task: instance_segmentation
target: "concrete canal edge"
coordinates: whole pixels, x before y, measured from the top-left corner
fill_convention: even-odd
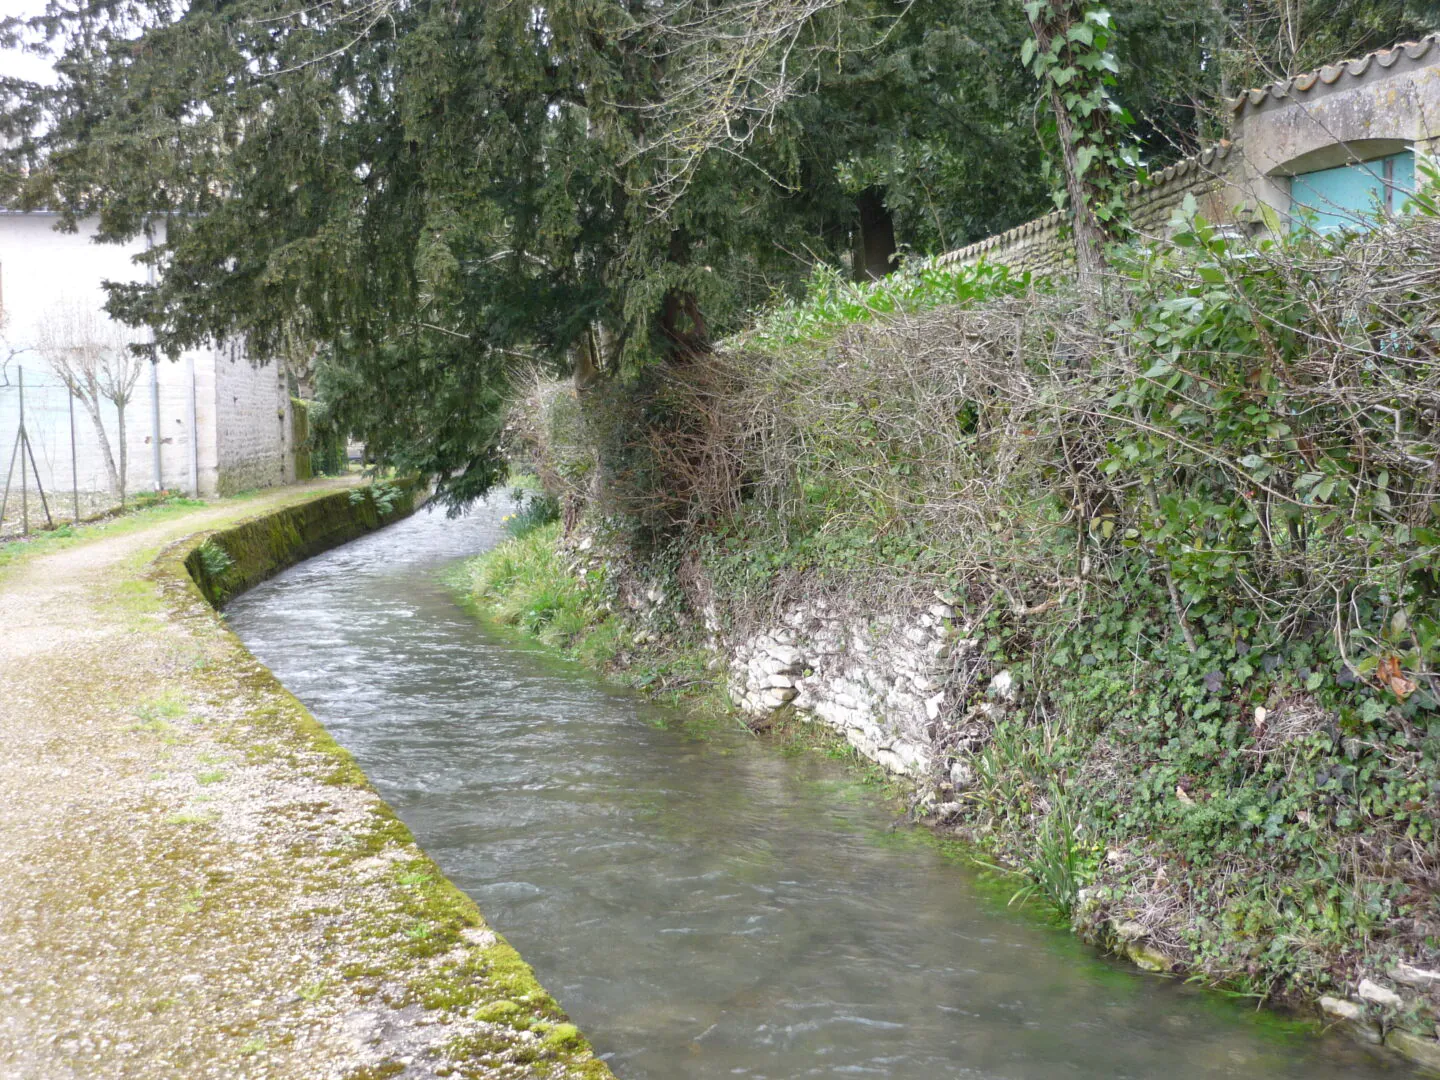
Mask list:
[[[158,554],[149,574],[159,586],[171,617],[226,639],[228,659],[198,674],[213,696],[240,703],[243,714],[230,728],[229,742],[251,762],[282,770],[292,804],[322,820],[300,823],[302,832],[330,834],[318,852],[314,843],[294,846],[297,877],[323,863],[321,880],[306,882],[307,907],[318,915],[306,946],[323,954],[336,992],[350,999],[335,1018],[354,1042],[368,1047],[367,1062],[332,1074],[350,1080],[436,1076],[614,1080],[613,1075],[515,950],[488,925],[473,901],[452,884],[380,796],[352,757],[225,625],[219,610],[223,603],[289,566],[405,517],[422,505],[425,493],[412,482],[341,490],[172,543]]]

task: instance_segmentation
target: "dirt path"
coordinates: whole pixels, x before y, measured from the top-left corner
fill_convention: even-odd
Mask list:
[[[205,508],[24,559],[0,571],[0,1075],[10,1080],[234,1077],[367,1080],[373,1077],[609,1077],[523,965],[423,855],[345,755],[191,594],[155,578],[151,563],[159,548],[177,538],[317,496],[325,486],[311,485]]]

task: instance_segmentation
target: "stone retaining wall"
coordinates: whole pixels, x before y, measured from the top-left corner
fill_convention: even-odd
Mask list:
[[[208,601],[217,608],[230,598],[297,563],[409,515],[423,502],[424,494],[417,482],[408,479],[391,485],[394,495],[388,506],[376,501],[371,488],[351,487],[214,533],[187,554],[184,566]]]
[[[912,778],[931,789],[948,785],[951,790],[963,789],[969,778],[968,755],[978,746],[994,703],[957,713],[984,667],[968,628],[957,622],[955,608],[937,598],[934,604],[908,618],[884,614],[862,624],[838,613],[824,600],[798,604],[783,614],[778,623],[728,644],[730,697],[748,714],[761,718],[787,705],[813,716],[844,736],[862,754],[892,772]],[[1009,691],[1008,673],[990,677],[990,696]]]
[[[347,1064],[337,1050],[335,1068],[303,1075],[359,1078],[513,1077],[517,1080],[616,1080],[514,948],[488,926],[474,902],[450,882],[371,785],[353,758],[216,617],[213,607],[299,561],[407,516],[425,501],[426,489],[406,480],[378,502],[368,487],[350,487],[177,542],[162,551],[151,571],[167,600],[172,626],[192,622],[217,629],[234,650],[218,663],[185,671],[188,678],[203,679],[214,698],[239,716],[231,722],[229,751],[241,750],[249,768],[272,770],[251,787],[274,803],[247,804],[243,812],[267,834],[296,814],[299,840],[277,861],[259,864],[268,873],[283,870],[281,882],[262,881],[264,906],[294,887],[304,891],[303,905],[277,910],[266,925],[280,927],[297,953],[333,966],[317,1003],[293,996],[286,1023],[303,1008],[332,1010],[333,1039],[360,1062]],[[245,996],[271,994],[270,969],[259,964]],[[248,865],[231,876],[240,885],[259,873]],[[343,799],[351,818],[339,824],[334,807]],[[206,548],[231,562],[215,573],[216,556],[204,557]],[[206,734],[221,730],[212,717],[203,727]],[[292,1076],[259,1068],[253,1076]],[[328,838],[343,823],[342,843]],[[340,879],[343,891],[330,891],[332,878]],[[425,929],[416,939],[406,927]],[[313,883],[322,870],[332,877]]]

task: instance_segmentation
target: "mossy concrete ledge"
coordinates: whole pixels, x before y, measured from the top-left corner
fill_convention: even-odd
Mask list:
[[[184,568],[206,598],[215,607],[290,566],[410,515],[424,502],[425,491],[415,479],[403,479],[388,484],[349,488],[267,513],[209,533],[194,544],[185,544]]]
[[[274,906],[273,921],[288,935],[281,947],[304,959],[305,973],[255,970],[253,983],[306,981],[288,997],[288,1011],[308,1012],[329,1031],[307,1035],[311,1044],[330,1040],[342,1048],[321,1074],[343,1080],[434,1077],[615,1080],[515,950],[488,926],[474,903],[449,882],[371,785],[354,760],[224,625],[217,606],[282,568],[409,514],[423,495],[416,485],[404,484],[381,506],[367,489],[343,490],[177,542],[162,550],[151,569],[173,621],[214,643],[189,680],[196,713],[210,717],[208,735],[228,748],[237,765],[226,771],[245,781],[233,808],[220,800],[198,811],[221,834],[261,829],[269,856],[226,877],[227,907]],[[281,1048],[294,1035],[295,1019],[261,1017],[250,1045],[275,1048],[266,1076],[290,1076]]]

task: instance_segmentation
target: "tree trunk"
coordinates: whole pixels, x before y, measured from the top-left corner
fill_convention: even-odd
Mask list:
[[[596,337],[593,327],[587,327],[575,349],[574,386],[577,391],[584,391],[600,380],[599,358],[597,354]]]
[[[117,417],[118,461],[118,475],[120,504],[123,510],[126,503],[126,488],[128,453],[126,438],[125,415],[125,401],[116,401]]]
[[[707,325],[694,294],[688,290],[671,288],[664,297],[659,318],[659,329],[667,342],[670,361],[676,363],[689,362],[712,351]],[[687,265],[689,261],[689,239],[682,229],[672,231],[669,244],[668,261],[677,265]]]
[[[1098,290],[1105,268],[1104,245],[1110,238],[1106,229],[1095,215],[1092,207],[1093,185],[1086,182],[1080,171],[1077,156],[1077,133],[1073,118],[1064,100],[1064,89],[1050,78],[1044,78],[1048,102],[1055,120],[1066,192],[1071,211],[1077,273],[1082,289],[1086,291]],[[1055,40],[1066,41],[1072,27],[1084,21],[1084,0],[1049,0],[1030,23],[1040,55],[1047,53]]]
[[[869,187],[856,196],[856,205],[859,215],[859,227],[853,257],[853,276],[856,281],[876,280],[897,269],[895,235],[893,217],[884,202],[882,188]]]
[[[1077,273],[1083,291],[1096,290],[1106,267],[1103,248],[1109,237],[1092,211],[1090,194],[1081,177],[1076,156],[1074,125],[1068,111],[1064,106],[1059,89],[1052,86],[1049,95],[1056,121],[1067,194],[1071,209]]]
[[[84,393],[75,395],[80,399],[91,419],[95,430],[112,492],[117,495],[123,506],[124,498],[123,482],[117,467],[100,410],[98,395],[92,396]]]

